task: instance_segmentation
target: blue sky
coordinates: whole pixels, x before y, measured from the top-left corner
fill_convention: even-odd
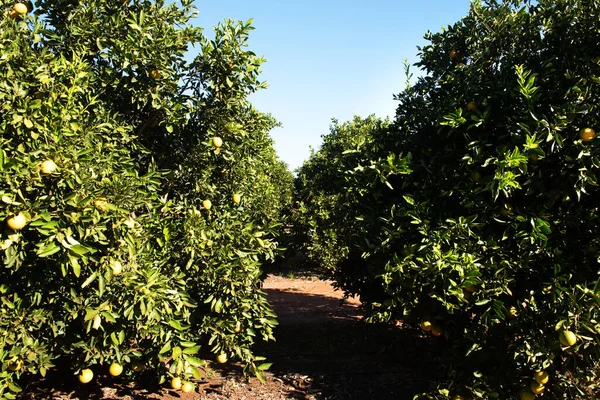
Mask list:
[[[222,0],[218,1],[196,2],[199,14],[194,23],[208,30],[225,18],[245,21],[253,17],[255,28],[249,42],[251,50],[267,59],[263,67],[262,79],[267,81],[269,88],[252,96],[252,102],[260,111],[272,113],[284,126],[272,132],[278,154],[294,170],[310,155],[310,146],[317,149],[321,142],[321,136],[328,133],[332,117],[344,122],[356,115],[366,116],[372,114],[382,117],[393,117],[397,105],[392,96],[402,91],[405,82],[403,60],[416,61],[417,45],[424,45],[423,35],[429,30],[436,32],[466,15],[470,0],[430,0],[418,1],[396,0],[296,0]]]

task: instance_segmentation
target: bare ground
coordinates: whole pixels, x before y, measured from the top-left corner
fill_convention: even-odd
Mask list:
[[[158,387],[150,382],[125,383],[101,376],[92,384],[83,386],[78,384],[73,377],[53,376],[24,388],[23,399],[120,399],[124,400],[151,399],[267,400],[294,399],[310,400],[315,399],[412,399],[415,394],[426,390],[433,371],[430,340],[407,328],[369,325],[362,322],[358,299],[343,299],[342,293],[333,289],[332,282],[313,277],[289,278],[270,275],[262,286],[278,315],[280,324],[276,331],[277,341],[260,345],[257,352],[266,356],[273,365],[266,375],[267,384],[262,384],[255,378],[244,380],[235,364],[198,383],[198,393],[184,394]]]

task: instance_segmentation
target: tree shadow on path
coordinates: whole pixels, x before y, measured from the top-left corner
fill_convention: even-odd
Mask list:
[[[427,390],[435,370],[432,341],[413,329],[371,324],[362,322],[357,300],[342,301],[339,294],[325,293],[312,293],[301,288],[270,288],[267,282],[264,289],[279,318],[279,325],[276,330],[276,343],[266,343],[258,350],[258,354],[264,354],[273,365],[269,371],[293,388],[297,395],[293,398],[316,399],[411,399],[417,394]]]

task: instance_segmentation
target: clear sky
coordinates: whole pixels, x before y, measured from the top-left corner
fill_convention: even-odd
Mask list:
[[[467,14],[470,0],[318,0],[215,0],[195,1],[200,13],[194,23],[206,29],[208,35],[214,25],[226,18],[245,21],[253,17],[255,29],[249,40],[250,49],[268,60],[263,66],[262,80],[266,80],[270,87],[252,96],[252,102],[261,111],[270,113],[284,125],[272,132],[278,154],[294,170],[310,155],[310,146],[317,149],[321,142],[321,136],[328,133],[332,117],[342,122],[356,115],[365,116],[372,114],[382,117],[394,117],[396,105],[392,95],[401,92],[405,82],[403,60],[416,61],[417,45],[424,45],[423,35],[429,30],[437,32],[444,26],[454,23]]]

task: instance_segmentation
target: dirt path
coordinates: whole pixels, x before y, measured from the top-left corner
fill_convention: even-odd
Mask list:
[[[412,399],[415,394],[427,388],[428,380],[432,366],[428,364],[430,348],[428,340],[407,329],[368,325],[362,322],[358,299],[343,299],[342,293],[334,289],[331,282],[308,277],[293,279],[270,275],[265,281],[263,288],[279,317],[279,325],[275,331],[277,342],[260,344],[256,353],[266,356],[273,365],[266,375],[267,383],[262,385],[255,377],[246,382],[235,368],[199,384],[199,393],[183,395],[157,387],[149,387],[145,390],[123,384],[107,388],[102,381],[74,392],[72,385],[67,383],[65,387],[55,387],[43,392],[41,387],[27,393],[23,399],[136,399],[233,400],[328,399]]]

